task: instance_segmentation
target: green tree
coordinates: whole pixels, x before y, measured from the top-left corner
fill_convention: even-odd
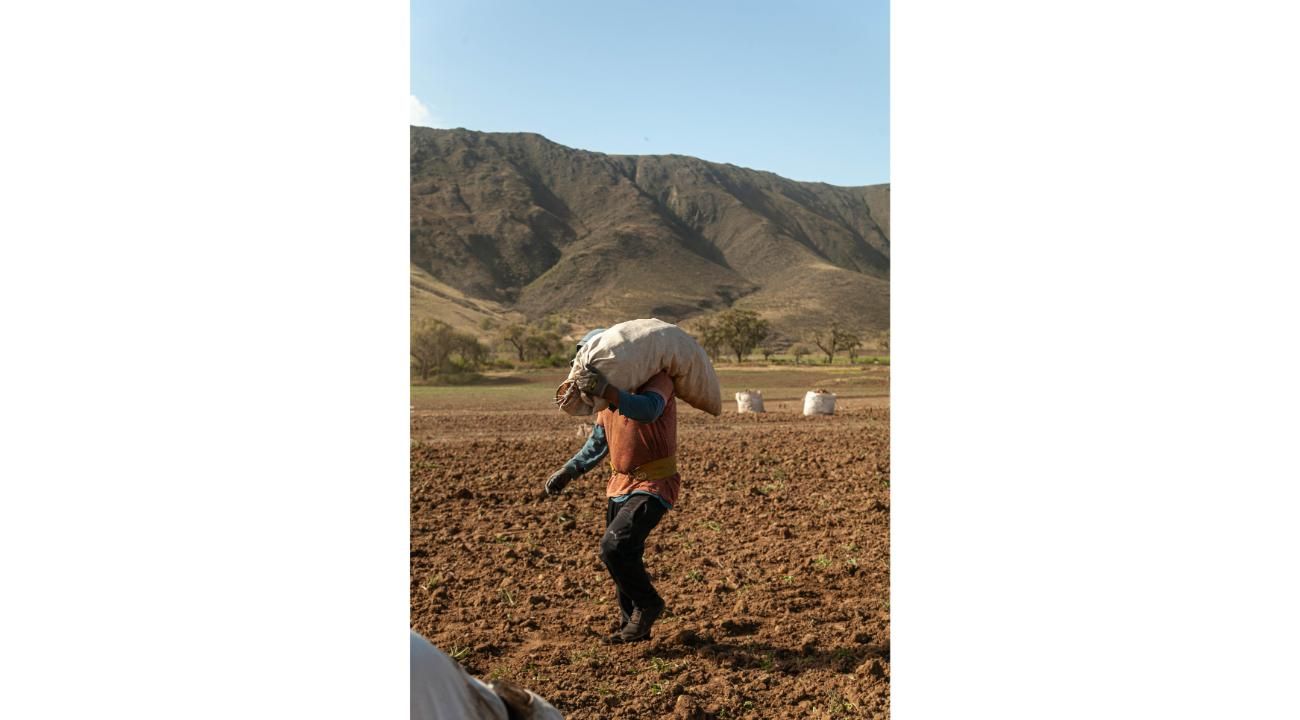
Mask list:
[[[445,366],[450,355],[455,350],[454,339],[456,334],[447,323],[437,320],[423,322],[413,329],[410,346],[410,352],[415,370],[420,376],[421,380],[428,380],[429,376]]]
[[[529,334],[529,329],[523,325],[516,323],[508,326],[503,330],[502,339],[508,344],[514,347],[517,353],[518,359],[521,363],[526,360],[526,352],[528,348],[527,342]]]
[[[796,343],[790,347],[790,353],[794,356],[796,365],[800,364],[801,358],[811,354],[812,348],[808,345],[804,343]]]
[[[770,333],[769,323],[760,317],[756,312],[738,309],[729,309],[720,313],[715,317],[714,324],[720,334],[721,341],[730,348],[735,355],[738,363],[743,362],[743,358],[751,353]]]
[[[482,366],[487,360],[489,351],[475,336],[456,331],[444,321],[432,320],[420,324],[412,331],[410,349],[413,368],[423,381],[427,381],[431,375],[455,368],[473,370]]]
[[[826,363],[831,364],[836,353],[842,350],[847,350],[854,346],[860,344],[858,337],[851,333],[839,329],[837,323],[832,323],[831,327],[827,330],[815,333],[812,337],[812,341],[826,356]]]
[[[710,357],[716,362],[722,347],[727,344],[722,328],[712,318],[703,318],[695,323],[694,336]]]
[[[536,330],[529,333],[524,340],[525,353],[528,360],[547,361],[552,361],[565,353],[566,344],[557,332],[550,330]]]
[[[480,369],[487,361],[490,354],[489,348],[483,344],[473,335],[462,333],[455,333],[452,338],[453,354],[459,356],[459,368],[469,371]]]
[[[860,340],[855,339],[852,343],[845,348],[848,353],[850,364],[855,363],[861,351],[863,346]]]

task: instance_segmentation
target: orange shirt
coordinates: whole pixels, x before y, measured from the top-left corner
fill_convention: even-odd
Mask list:
[[[604,429],[611,464],[615,470],[607,486],[606,497],[617,497],[637,491],[646,491],[662,497],[670,505],[676,505],[681,482],[679,474],[656,480],[637,480],[623,473],[652,461],[674,455],[677,449],[676,430],[676,404],[672,381],[666,372],[661,371],[634,392],[640,394],[653,391],[664,399],[664,410],[654,422],[644,423],[626,417],[608,408],[598,413],[597,422]]]

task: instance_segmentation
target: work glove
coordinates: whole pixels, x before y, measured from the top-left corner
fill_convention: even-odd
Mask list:
[[[547,495],[554,496],[559,495],[568,484],[579,475],[566,466],[552,474],[547,480],[545,484],[545,491]]]
[[[597,397],[602,397],[609,385],[608,380],[597,370],[593,366],[588,365],[575,376],[575,384],[580,391],[590,396]]]

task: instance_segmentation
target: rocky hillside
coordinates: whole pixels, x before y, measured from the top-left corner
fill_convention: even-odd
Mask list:
[[[570,149],[533,134],[411,128],[411,213],[412,313],[416,319],[450,313],[454,325],[499,314],[539,318],[555,313],[582,325],[653,316],[673,322],[732,306],[758,311],[791,339],[832,319],[862,332],[889,327],[889,186],[843,187],[787,180],[774,174],[680,156],[620,156]]]

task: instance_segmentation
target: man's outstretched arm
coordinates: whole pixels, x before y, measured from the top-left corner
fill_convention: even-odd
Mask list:
[[[596,424],[583,447],[559,470],[552,474],[545,484],[545,492],[550,495],[558,495],[570,481],[584,474],[597,465],[608,452],[608,447],[603,427]]]

